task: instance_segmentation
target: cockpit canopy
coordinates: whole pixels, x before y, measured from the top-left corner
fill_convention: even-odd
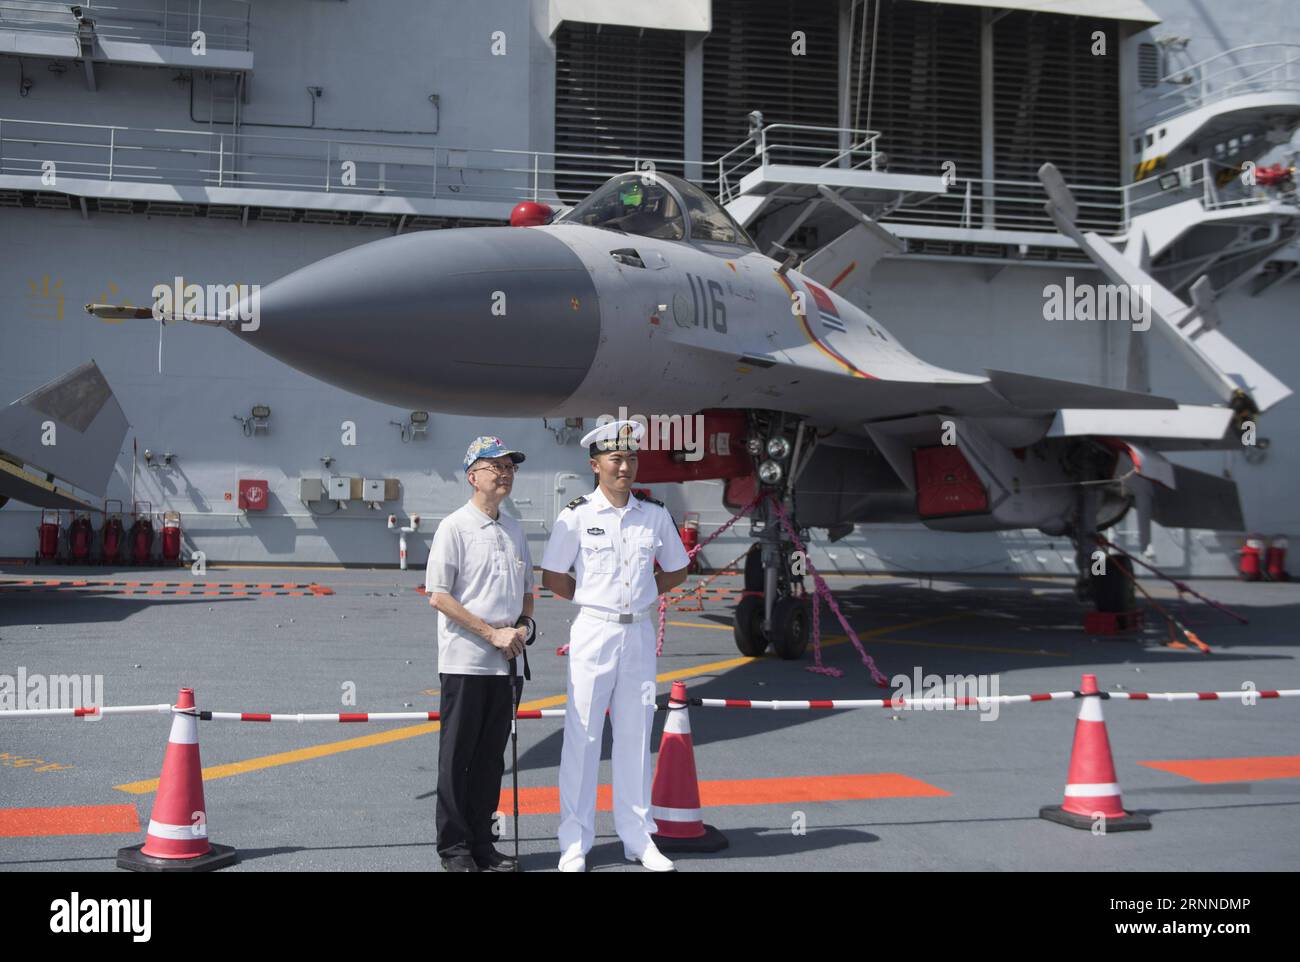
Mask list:
[[[739,225],[705,192],[681,178],[659,172],[647,171],[616,175],[587,197],[563,217],[562,223],[611,228],[635,235],[671,240],[686,240],[694,242],[720,242],[754,248],[754,244]]]

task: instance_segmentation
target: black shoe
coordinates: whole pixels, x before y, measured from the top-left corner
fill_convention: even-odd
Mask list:
[[[445,857],[440,860],[444,871],[449,872],[476,872],[480,871],[479,867],[471,856],[467,855],[457,855],[449,858]]]
[[[492,847],[487,854],[474,856],[478,870],[492,872],[513,872],[518,871],[518,863],[513,857],[505,855]]]

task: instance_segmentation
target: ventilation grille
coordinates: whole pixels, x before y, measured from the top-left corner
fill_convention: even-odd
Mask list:
[[[1069,184],[1117,186],[1121,184],[1119,94],[1119,42],[1113,22],[1089,18],[1012,12],[998,21],[994,28],[995,171],[997,180],[1024,183],[998,184],[997,195],[1011,199],[998,204],[997,226],[1024,229],[1052,229],[1042,207],[1043,194],[1036,175],[1043,162],[1053,162]],[[1116,203],[1112,192],[1076,191],[1082,227],[1113,232],[1121,227],[1121,213],[1092,205]],[[1105,54],[1092,54],[1095,31],[1105,35]]]
[[[923,201],[923,217],[950,221],[963,215],[965,207],[963,180],[981,176],[980,81],[980,13],[977,9],[906,0],[883,0],[876,16],[876,3],[864,4],[853,16],[848,102],[850,126],[880,131],[877,148],[884,153],[883,170],[939,176],[947,163],[954,164],[958,187],[945,196]],[[914,215],[902,210],[894,219],[911,219]],[[876,31],[873,71],[872,32]]]
[[[1146,43],[1138,44],[1138,79],[1140,86],[1144,88],[1157,86],[1161,77],[1159,52],[1156,44]]]
[[[838,5],[831,0],[713,0],[713,29],[703,45],[703,160],[713,161],[744,142],[749,135],[748,113],[755,110],[762,112],[764,124],[783,123],[830,127],[838,127],[837,73],[838,69]],[[769,156],[771,163],[821,163],[831,157],[839,141],[835,134],[772,132],[773,141],[822,148],[822,153],[773,150]],[[704,170],[705,187],[711,189],[716,181],[717,167]],[[796,31],[802,31],[802,53],[794,53]]]
[[[684,152],[683,115],[684,38],[682,32],[566,22],[556,31],[556,102],[555,133],[556,153],[594,155],[587,159],[557,158],[556,190],[567,203],[576,202],[618,171],[630,169],[631,161],[601,162],[600,157],[681,158]],[[658,168],[681,174],[682,164],[659,164]]]

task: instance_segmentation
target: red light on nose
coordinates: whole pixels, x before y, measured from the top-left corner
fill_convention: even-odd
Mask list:
[[[510,218],[510,226],[523,227],[540,226],[548,221],[553,212],[549,205],[537,202],[526,201],[518,204],[513,208]]]

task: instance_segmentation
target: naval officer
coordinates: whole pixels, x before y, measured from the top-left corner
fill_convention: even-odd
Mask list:
[[[627,858],[655,871],[671,871],[674,864],[657,850],[651,838],[657,827],[650,815],[651,773],[649,746],[654,709],[657,598],[686,580],[688,556],[670,516],[660,502],[631,494],[637,471],[637,453],[645,428],[636,421],[614,421],[584,435],[597,485],[591,494],[573,499],[557,518],[542,561],[544,587],[581,607],[570,631],[568,691],[560,772],[559,870],[581,872],[594,839],[597,780],[606,710],[613,729],[613,816]],[[656,560],[663,571],[653,571]]]
[[[529,630],[516,626],[533,612],[533,573],[526,539],[519,522],[500,510],[501,502],[511,493],[516,467],[526,456],[510,449],[497,437],[479,437],[469,446],[462,466],[473,492],[469,501],[438,524],[430,551],[425,584],[432,606],[438,610],[438,657],[441,688],[441,718],[436,812],[437,850],[447,872],[515,871],[516,861],[493,848],[493,817],[497,808],[515,699],[510,680],[510,660],[523,653]]]

